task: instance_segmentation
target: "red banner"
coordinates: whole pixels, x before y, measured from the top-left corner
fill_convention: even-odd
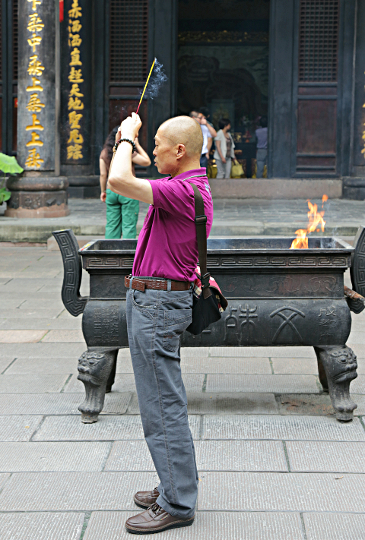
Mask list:
[[[63,22],[64,18],[64,0],[59,0],[59,21],[62,22]]]

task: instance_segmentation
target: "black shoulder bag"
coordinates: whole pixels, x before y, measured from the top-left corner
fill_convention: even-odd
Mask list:
[[[219,301],[224,311],[229,303],[217,288],[211,288],[210,283],[210,274],[207,270],[207,241],[206,226],[207,218],[205,214],[204,203],[201,193],[195,184],[190,183],[194,191],[195,209],[195,220],[199,259],[201,275],[200,279],[201,283],[201,292],[199,296],[193,295],[193,305],[192,322],[186,330],[194,335],[198,335],[211,324],[218,321],[221,317],[221,313],[219,307]],[[216,296],[218,295],[220,300]]]

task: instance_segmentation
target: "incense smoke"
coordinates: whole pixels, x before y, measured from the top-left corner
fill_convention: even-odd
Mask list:
[[[149,82],[145,93],[144,98],[152,99],[156,98],[162,85],[169,79],[163,70],[163,65],[157,61],[156,57],[154,68]],[[139,94],[142,95],[142,90]]]

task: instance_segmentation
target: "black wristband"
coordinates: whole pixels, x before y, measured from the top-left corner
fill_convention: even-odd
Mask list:
[[[121,142],[129,142],[132,146],[132,153],[136,152],[136,148],[135,143],[130,139],[126,138],[122,138],[116,142],[114,146],[114,150],[116,151],[118,147]]]

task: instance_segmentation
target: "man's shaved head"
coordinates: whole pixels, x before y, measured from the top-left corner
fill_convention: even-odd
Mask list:
[[[167,138],[173,145],[182,144],[185,146],[187,158],[191,158],[195,157],[200,158],[203,144],[203,137],[200,125],[194,119],[187,116],[177,116],[179,117],[172,118],[163,123],[158,130],[157,134],[161,137]]]

